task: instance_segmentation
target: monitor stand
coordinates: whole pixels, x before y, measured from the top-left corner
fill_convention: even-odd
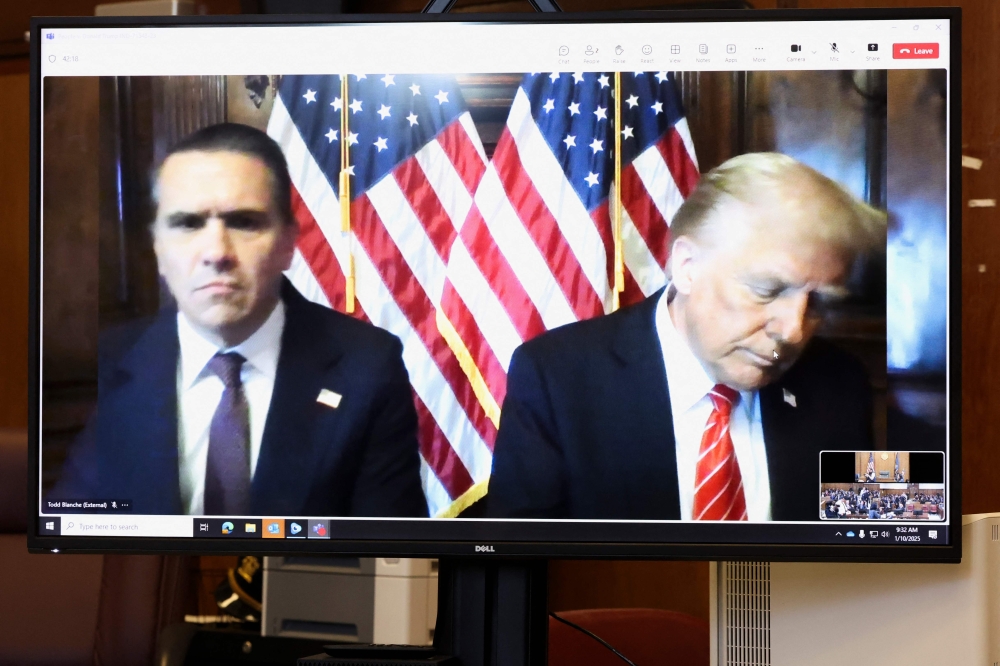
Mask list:
[[[463,666],[544,666],[547,659],[548,614],[547,609],[547,559],[523,560],[442,558],[439,563],[438,608],[434,645],[438,653],[458,657]]]

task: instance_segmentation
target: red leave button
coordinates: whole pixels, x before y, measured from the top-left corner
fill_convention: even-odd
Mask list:
[[[893,59],[933,59],[939,57],[939,43],[897,43],[893,45]]]

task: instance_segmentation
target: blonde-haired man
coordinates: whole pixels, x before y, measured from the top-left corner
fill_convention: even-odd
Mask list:
[[[829,305],[847,295],[847,282],[857,261],[868,253],[885,251],[886,215],[862,203],[829,178],[783,154],[761,153],[737,156],[707,173],[671,222],[670,285],[639,304],[608,316],[555,329],[521,346],[512,357],[488,497],[489,514],[498,517],[771,521],[814,519],[821,449],[864,449],[871,446],[872,402],[869,382],[859,361],[814,336]]]

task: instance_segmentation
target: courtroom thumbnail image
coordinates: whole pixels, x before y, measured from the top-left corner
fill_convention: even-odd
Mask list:
[[[845,484],[841,483],[823,483],[821,489],[819,513],[821,519],[828,520],[848,519],[853,520],[923,520],[940,521],[945,519],[944,484],[869,483]]]

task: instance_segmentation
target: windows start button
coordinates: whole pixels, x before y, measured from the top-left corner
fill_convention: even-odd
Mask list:
[[[893,46],[893,59],[934,59],[939,57],[939,43],[895,43]]]

